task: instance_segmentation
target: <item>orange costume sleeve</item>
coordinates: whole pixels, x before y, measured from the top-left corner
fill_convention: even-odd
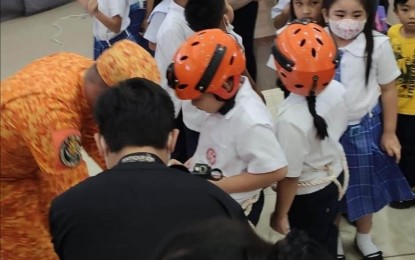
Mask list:
[[[40,197],[42,201],[40,205],[44,207],[43,211],[46,217],[48,212],[50,201],[57,195],[83,180],[88,176],[86,164],[82,159],[80,153],[81,136],[80,131],[80,121],[79,114],[66,108],[65,104],[54,98],[41,95],[35,95],[12,103],[17,108],[11,108],[11,111],[23,111],[17,115],[16,125],[19,128],[20,134],[30,151],[40,169],[37,176],[40,182]]]

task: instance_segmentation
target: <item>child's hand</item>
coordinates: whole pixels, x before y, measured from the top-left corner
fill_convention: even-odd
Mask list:
[[[389,156],[394,157],[396,158],[396,162],[399,163],[401,156],[401,146],[397,137],[396,134],[383,133],[381,140],[381,146],[382,148]]]
[[[98,10],[98,5],[97,0],[88,0],[87,9],[88,13],[93,16]]]
[[[274,211],[271,216],[270,221],[270,225],[272,229],[283,235],[287,235],[290,231],[290,226],[288,218],[288,215],[281,216],[277,216],[276,212]]]

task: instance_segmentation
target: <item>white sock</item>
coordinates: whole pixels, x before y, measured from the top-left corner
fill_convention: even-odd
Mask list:
[[[342,241],[340,235],[338,235],[337,246],[337,255],[344,255],[344,251]]]
[[[370,233],[368,234],[364,234],[357,232],[356,237],[357,246],[364,256],[374,253],[378,252],[379,250],[377,246],[372,242],[372,239]]]

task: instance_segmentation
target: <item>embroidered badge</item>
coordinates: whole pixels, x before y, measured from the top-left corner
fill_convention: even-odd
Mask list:
[[[60,147],[59,151],[60,159],[63,165],[64,165],[71,168],[77,166],[80,162],[82,158],[81,153],[81,140],[79,136],[77,135],[70,135],[63,141]]]
[[[213,166],[216,162],[216,153],[214,149],[213,148],[209,148],[206,153],[206,157],[210,165]]]

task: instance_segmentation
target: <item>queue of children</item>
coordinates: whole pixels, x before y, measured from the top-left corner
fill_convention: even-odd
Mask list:
[[[264,189],[276,183],[277,200],[270,221],[271,228],[284,235],[299,229],[318,242],[336,259],[345,259],[338,223],[341,213],[356,225],[355,243],[363,258],[375,260],[383,259],[383,253],[374,243],[371,236],[373,215],[387,205],[398,208],[404,208],[415,205],[414,193],[415,181],[414,169],[415,151],[415,97],[415,0],[395,0],[393,7],[401,23],[391,27],[386,35],[374,30],[378,1],[364,0],[280,0],[272,10],[272,17],[277,30],[267,65],[275,69],[286,98],[282,103],[277,118],[273,119],[260,96],[255,83],[246,71],[246,60],[242,38],[232,30],[233,9],[227,0],[169,0],[157,1],[117,0],[89,0],[83,5],[93,18],[94,59],[118,41],[128,39],[141,44],[147,51],[152,52],[162,78],[160,85],[169,95],[173,102],[176,128],[181,128],[177,142],[172,164],[183,164],[189,171],[212,175],[215,171],[219,176],[208,180],[231,196],[241,207],[251,225],[257,225],[264,205]]]

